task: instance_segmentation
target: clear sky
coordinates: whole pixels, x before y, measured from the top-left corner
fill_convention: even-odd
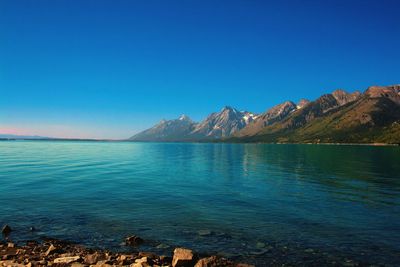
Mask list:
[[[315,99],[322,94],[341,88],[351,91],[364,90],[370,85],[387,85],[400,83],[400,0],[293,1],[238,1],[226,0],[176,1],[62,0],[0,0],[0,133],[31,134],[61,137],[100,138],[126,138],[164,118],[171,119],[185,113],[196,121],[226,105],[259,113],[274,105],[287,100],[297,101],[301,98]]]

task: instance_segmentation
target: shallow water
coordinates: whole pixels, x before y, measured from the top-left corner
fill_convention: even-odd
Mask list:
[[[128,234],[136,234],[148,240],[147,250],[159,244],[189,247],[204,253],[219,252],[228,256],[252,256],[260,262],[271,256],[266,248],[288,249],[292,253],[311,249],[370,263],[393,265],[400,264],[400,147],[314,145],[213,144],[38,141],[2,141],[0,145],[0,224],[9,223],[15,230],[10,238],[18,241],[48,236],[65,239],[95,247],[122,249],[121,242]],[[29,226],[34,226],[37,230],[30,233]],[[169,248],[158,248],[164,252]]]

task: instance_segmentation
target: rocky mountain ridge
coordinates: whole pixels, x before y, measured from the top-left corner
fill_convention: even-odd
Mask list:
[[[349,93],[341,89],[336,90],[331,93],[323,95],[313,101],[302,99],[297,104],[291,101],[286,101],[273,107],[258,115],[226,106],[219,112],[212,113],[205,119],[199,123],[192,122],[187,116],[182,116],[178,119],[166,121],[162,121],[158,124],[130,138],[134,141],[205,141],[256,142],[377,142],[400,143],[400,84],[391,86],[371,86],[362,93],[358,91]]]
[[[350,94],[343,91],[336,91],[331,94],[326,94],[311,102],[301,109],[294,112],[282,120],[276,123],[265,127],[253,134],[244,135],[240,135],[241,131],[230,141],[249,142],[261,142],[326,143],[400,143],[400,85],[383,87],[371,86],[363,93],[357,92]]]

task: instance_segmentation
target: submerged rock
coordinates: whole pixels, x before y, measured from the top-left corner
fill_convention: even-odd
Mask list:
[[[7,235],[11,233],[12,232],[12,228],[8,225],[7,224],[3,226],[2,230],[2,234]]]
[[[208,236],[212,235],[212,231],[208,230],[199,230],[198,232],[199,236]]]
[[[314,253],[314,250],[310,248],[306,249],[305,248],[304,252],[309,253]]]
[[[195,261],[195,256],[192,250],[183,248],[176,248],[174,251],[173,259],[172,262],[172,266],[175,267],[182,267],[193,266]]]
[[[131,236],[130,236],[125,239],[125,244],[129,246],[137,246],[141,245],[144,241],[143,239],[135,235]]]
[[[266,244],[262,242],[257,242],[256,245],[257,248],[265,248],[266,246]]]
[[[159,249],[166,249],[170,248],[170,246],[166,244],[160,243],[162,244],[157,245],[156,248]]]

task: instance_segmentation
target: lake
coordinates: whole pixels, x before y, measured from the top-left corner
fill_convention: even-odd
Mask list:
[[[141,249],[168,254],[176,246],[188,247],[202,253],[219,253],[231,258],[246,259],[260,266],[270,260],[304,262],[320,258],[325,262],[348,264],[356,262],[393,266],[400,265],[400,147],[388,146],[315,145],[230,144],[100,142],[58,141],[1,141],[0,146],[0,225],[9,224],[15,229],[10,238],[16,242],[48,236],[73,241],[89,246],[117,250],[128,249],[121,244],[126,236],[136,234],[148,241]],[[29,231],[32,225],[37,231]]]

